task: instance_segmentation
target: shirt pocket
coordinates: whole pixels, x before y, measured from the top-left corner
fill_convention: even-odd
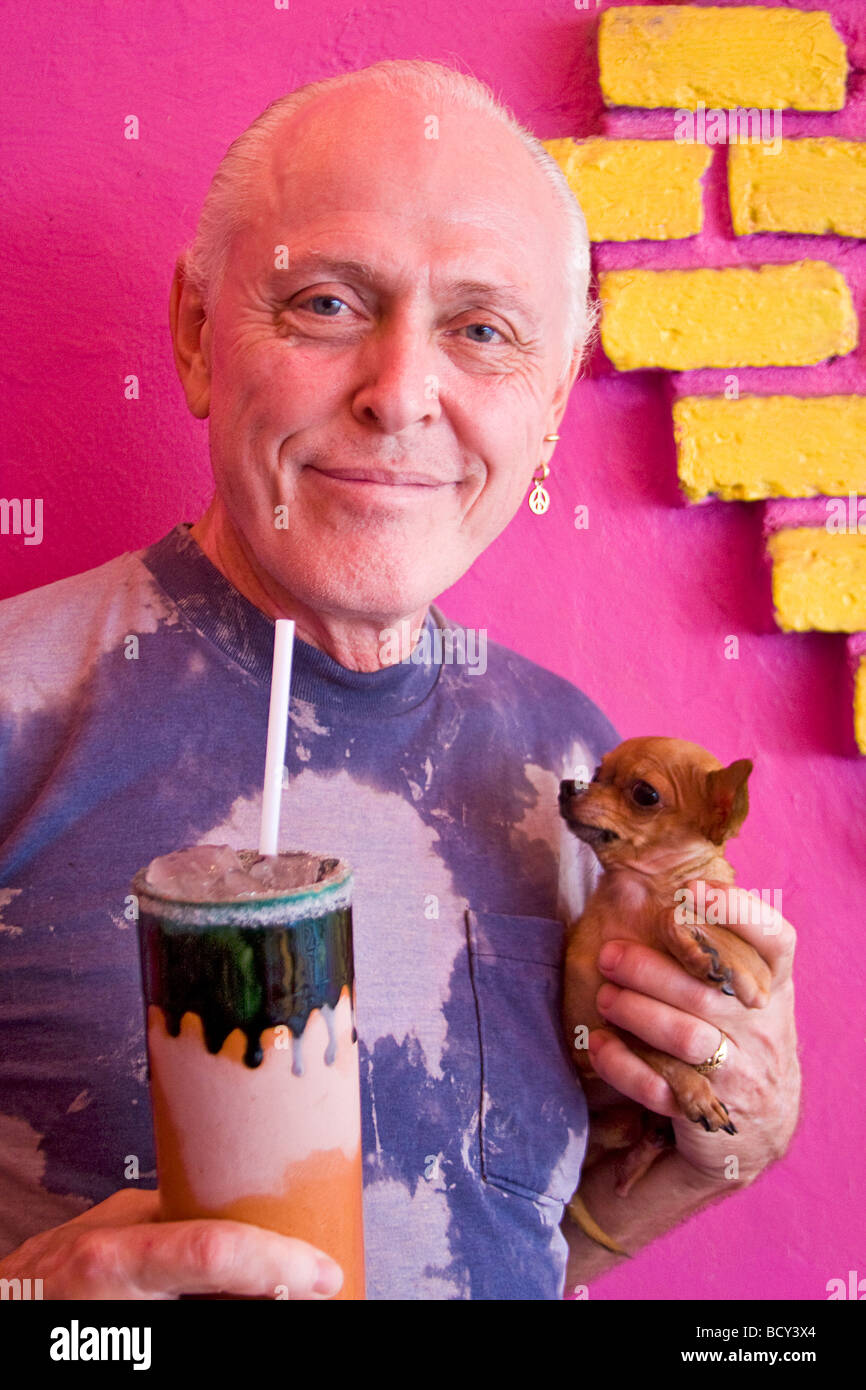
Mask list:
[[[577,1187],[586,1144],[587,1112],[582,1088],[562,1035],[561,1013],[564,925],[555,919],[466,911],[471,974],[477,1014],[481,1060],[480,1150],[483,1180],[532,1199],[563,1203],[569,1201]]]

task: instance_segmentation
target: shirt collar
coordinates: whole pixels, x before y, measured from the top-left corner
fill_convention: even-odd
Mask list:
[[[256,679],[270,683],[275,621],[246,599],[210,561],[190,533],[192,523],[181,523],[160,540],[140,553],[144,564],[187,619],[206,638]],[[429,696],[441,673],[441,664],[434,659],[433,629],[450,625],[439,610],[430,604],[423,627],[431,634],[426,643],[418,643],[412,657],[374,672],[358,672],[343,667],[327,653],[296,637],[294,645],[291,684],[291,697],[357,716],[403,714]]]

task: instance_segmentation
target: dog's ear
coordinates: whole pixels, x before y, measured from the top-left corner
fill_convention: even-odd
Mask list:
[[[704,806],[701,827],[702,833],[714,843],[720,845],[737,834],[747,815],[749,807],[746,783],[753,769],[752,761],[740,758],[729,766],[707,773],[704,796]]]

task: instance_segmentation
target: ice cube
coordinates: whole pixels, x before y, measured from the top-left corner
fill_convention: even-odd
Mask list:
[[[249,866],[248,873],[256,882],[260,892],[264,889],[271,891],[284,891],[306,886],[316,882],[320,860],[317,855],[299,853],[285,856],[263,856]]]
[[[226,845],[203,845],[180,850],[154,859],[146,870],[146,886],[156,893],[179,901],[202,902],[234,897],[238,886],[249,887],[249,881],[241,860],[233,849]]]
[[[153,860],[146,870],[145,884],[152,892],[175,901],[205,903],[264,897],[317,883],[322,859],[317,855],[297,852],[274,856],[258,856],[244,850],[242,857],[227,845],[203,845],[177,851]]]

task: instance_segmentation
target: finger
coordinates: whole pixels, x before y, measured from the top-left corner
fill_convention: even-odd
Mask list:
[[[693,879],[683,885],[693,896],[694,908],[699,909],[704,904],[703,912],[698,911],[698,917],[712,925],[726,926],[752,945],[766,961],[773,973],[774,981],[790,977],[796,944],[796,933],[794,928],[767,898],[736,885]],[[781,902],[781,892],[772,894],[776,902]],[[690,907],[692,903],[687,899],[683,906]]]
[[[710,1059],[720,1045],[722,1030],[711,1023],[639,993],[605,983],[598,992],[597,1004],[606,1021],[617,1025],[658,1050],[696,1066]]]
[[[129,1282],[139,1288],[143,1297],[175,1297],[183,1293],[229,1293],[257,1298],[282,1298],[306,1300],[332,1297],[343,1284],[342,1270],[327,1255],[306,1242],[242,1222],[222,1220],[195,1220],[158,1223],[127,1231],[114,1238],[123,1241],[122,1256]]]
[[[159,1220],[160,1212],[159,1191],[127,1189],[116,1192],[68,1221],[69,1226],[122,1227]]]
[[[736,998],[723,994],[716,988],[696,979],[667,954],[635,941],[619,940],[606,943],[599,955],[599,967],[606,980],[662,1002],[726,1031],[741,1022],[744,1007]]]
[[[588,1042],[593,1069],[599,1076],[621,1094],[654,1112],[672,1118],[682,1118],[681,1111],[667,1082],[646,1063],[632,1052],[620,1038],[604,1029],[595,1029],[590,1032]]]

